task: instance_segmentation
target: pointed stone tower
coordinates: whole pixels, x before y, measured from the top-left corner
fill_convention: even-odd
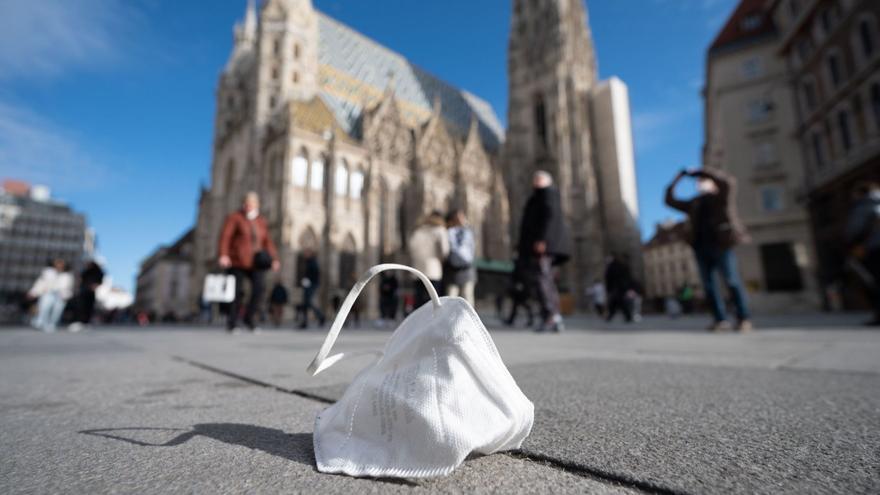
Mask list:
[[[565,212],[572,232],[574,254],[567,279],[560,281],[561,289],[582,295],[586,277],[596,277],[602,273],[604,253],[596,175],[593,157],[589,94],[598,81],[593,47],[582,0],[514,0],[508,59],[509,90],[508,129],[504,153],[505,179],[509,190],[512,219],[512,240],[518,239],[518,220],[531,189],[531,177],[534,171],[544,169],[552,174],[560,191]]]
[[[264,124],[274,111],[289,100],[309,101],[316,95],[318,84],[318,19],[311,0],[268,0],[260,14],[259,57],[258,80],[257,125]]]

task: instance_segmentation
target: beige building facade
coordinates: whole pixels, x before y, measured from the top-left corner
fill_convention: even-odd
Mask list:
[[[654,302],[656,307],[662,308],[662,301],[669,297],[678,297],[684,285],[690,285],[694,292],[695,299],[700,300],[704,298],[702,286],[693,250],[686,240],[685,232],[686,226],[684,222],[669,221],[658,225],[652,237],[643,247],[643,254],[645,274],[644,296],[646,300]]]
[[[737,208],[752,240],[735,248],[739,267],[752,310],[760,313],[819,309],[820,303],[816,272],[816,259],[807,211],[803,203],[805,173],[802,149],[793,138],[796,110],[787,80],[786,63],[778,55],[781,38],[769,11],[767,0],[742,0],[708,50],[705,95],[705,134],[704,165],[725,170],[737,179]]]
[[[137,276],[134,309],[152,314],[157,319],[167,318],[177,320],[185,319],[194,314],[195,307],[190,304],[189,297],[191,291],[194,230],[189,230],[171,245],[158,248],[142,262]],[[202,289],[200,284],[196,290]]]
[[[867,307],[861,283],[844,267],[848,254],[844,239],[844,231],[855,185],[864,181],[880,181],[880,2],[873,0],[772,0],[768,5],[779,31],[778,55],[787,68],[789,86],[793,91],[792,100],[795,110],[791,135],[804,157],[802,165],[805,176],[804,202],[809,213],[811,228],[818,256],[818,276],[825,307],[830,309]]]
[[[321,300],[326,307],[333,294],[347,289],[365,268],[383,261],[405,262],[408,234],[430,210],[464,209],[476,233],[478,258],[507,259],[510,255],[507,198],[498,163],[498,151],[503,140],[503,128],[488,103],[429,74],[397,54],[313,8],[309,0],[267,0],[259,11],[249,2],[244,20],[236,26],[233,53],[219,80],[211,186],[201,192],[195,239],[194,281],[201,280],[207,272],[216,269],[217,239],[224,217],[239,206],[245,191],[256,190],[261,196],[261,207],[280,252],[282,267],[281,279],[290,286],[296,279],[303,249],[316,249],[322,270]]]

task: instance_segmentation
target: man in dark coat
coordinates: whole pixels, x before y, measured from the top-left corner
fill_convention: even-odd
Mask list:
[[[527,276],[536,292],[541,306],[542,322],[537,331],[559,331],[563,329],[562,320],[559,310],[559,296],[554,277],[553,267],[564,263],[570,258],[571,248],[570,234],[563,215],[559,192],[553,185],[552,175],[544,171],[537,171],[533,177],[533,192],[527,201],[522,218],[518,248],[519,256],[526,268]]]
[[[712,310],[714,321],[709,330],[714,331],[726,330],[732,327],[726,318],[724,302],[717,286],[716,272],[721,272],[734,302],[738,320],[737,329],[746,332],[752,330],[745,294],[737,272],[736,260],[733,250],[734,246],[748,240],[748,236],[737,215],[735,201],[736,183],[734,178],[719,170],[703,168],[681,171],[667,188],[665,201],[667,205],[688,215],[690,230],[688,237],[694,251],[707,300]],[[679,181],[688,175],[698,180],[699,195],[689,200],[680,200],[675,197],[674,190]]]
[[[104,276],[104,272],[98,263],[94,261],[90,261],[81,273],[79,290],[74,305],[75,318],[69,327],[70,330],[75,332],[81,330],[84,326],[89,324],[93,318],[96,301],[96,290],[103,282]]]
[[[314,299],[320,284],[320,267],[315,252],[308,248],[303,253],[304,262],[303,265],[303,272],[300,276],[299,284],[303,291],[303,298],[299,308],[298,313],[300,320],[300,329],[306,329],[308,326],[308,314],[310,310],[314,313],[318,320],[319,326],[323,326],[325,321],[325,317],[323,313],[314,303]]]
[[[628,296],[634,287],[634,282],[628,265],[615,254],[611,259],[606,268],[605,277],[605,282],[609,300],[608,312],[605,320],[611,322],[618,310],[622,311],[627,323],[633,322],[633,313],[632,300]]]

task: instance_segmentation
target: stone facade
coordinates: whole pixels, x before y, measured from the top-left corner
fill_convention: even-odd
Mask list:
[[[696,261],[692,247],[686,242],[684,232],[687,225],[683,222],[669,222],[657,224],[655,233],[645,245],[643,249],[645,268],[645,299],[659,309],[663,308],[663,301],[668,297],[678,297],[683,286],[688,283],[694,290],[695,300],[702,300],[704,296]]]
[[[533,170],[546,168],[557,177],[578,250],[563,282],[564,288],[583,295],[584,282],[602,274],[605,257],[612,252],[626,253],[639,274],[641,269],[634,167],[626,85],[617,80],[598,85],[585,10],[579,0],[516,1],[510,44],[511,103],[508,134],[488,103],[431,75],[390,50],[315,10],[309,0],[267,0],[258,12],[250,2],[244,20],[235,27],[235,46],[218,84],[211,186],[201,192],[194,242],[193,288],[216,265],[218,232],[225,215],[237,208],[246,190],[257,190],[262,196],[262,208],[281,253],[282,281],[293,286],[300,253],[306,246],[317,249],[322,269],[322,302],[350,287],[354,275],[381,261],[407,262],[406,241],[419,219],[433,209],[464,208],[477,235],[478,259],[508,261]],[[546,125],[539,133],[534,125],[537,102]],[[591,130],[598,121],[608,123],[596,135]],[[618,235],[605,235],[613,227]]]
[[[776,54],[784,64],[794,110],[790,133],[803,158],[801,162],[805,185],[802,197],[809,213],[809,222],[816,247],[818,279],[823,305],[827,309],[868,307],[862,283],[844,267],[849,253],[842,239],[855,185],[863,181],[880,181],[880,2],[873,0],[774,0],[767,5],[779,32]]]
[[[406,238],[422,216],[434,209],[464,208],[476,232],[479,258],[508,259],[510,250],[507,226],[510,215],[498,158],[504,130],[487,102],[451,86],[413,65],[399,55],[315,10],[309,0],[267,0],[258,12],[250,2],[244,20],[235,27],[235,43],[230,59],[219,79],[211,185],[202,191],[194,237],[195,249],[192,287],[197,288],[206,272],[216,269],[217,241],[223,218],[238,207],[246,190],[257,190],[283,265],[281,280],[289,286],[294,285],[300,252],[307,247],[317,249],[322,270],[322,300],[325,305],[335,293],[349,289],[355,276],[380,261],[406,262]],[[195,304],[197,296],[194,289],[190,303]]]
[[[624,255],[640,280],[642,265],[629,107],[624,84],[618,80],[600,85],[586,10],[582,0],[514,0],[508,60],[509,88],[508,128],[504,151],[504,171],[512,211],[520,212],[530,192],[532,172],[542,169],[554,175],[562,197],[563,208],[572,231],[574,254],[560,280],[561,288],[574,294],[582,308],[588,303],[585,290],[587,283],[603,274],[606,257],[613,253]],[[511,225],[512,238],[517,238],[519,225],[515,221]]]
[[[144,311],[153,316],[153,321],[165,319],[174,321],[187,318],[194,314],[195,309],[190,305],[187,297],[190,292],[194,231],[190,229],[170,246],[163,246],[157,249],[142,261],[137,277],[137,284],[134,304],[136,311]]]
[[[778,57],[780,37],[768,10],[767,0],[744,0],[732,13],[708,51],[705,92],[705,165],[726,170],[738,180],[737,209],[753,240],[736,248],[740,271],[753,310],[759,313],[816,310],[820,306],[816,281],[816,262],[806,209],[799,199],[804,193],[805,174],[801,149],[791,137],[795,127],[795,109],[784,60]]]

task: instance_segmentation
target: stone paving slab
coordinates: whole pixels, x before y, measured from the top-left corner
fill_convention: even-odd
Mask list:
[[[577,475],[543,464],[501,454],[471,459],[449,477],[433,480],[384,480],[360,479],[318,473],[314,466],[312,435],[314,416],[326,405],[199,369],[163,355],[128,347],[124,350],[103,335],[25,335],[13,342],[0,334],[0,344],[8,353],[0,361],[0,447],[5,461],[0,465],[0,492],[5,493],[230,493],[347,493],[474,492],[635,493],[627,488]],[[31,351],[17,355],[8,352],[17,348]]]
[[[331,399],[338,397],[367,360],[345,360],[313,380],[303,370],[324,338],[322,332],[266,332],[261,335],[228,336],[215,330],[161,331],[128,330],[48,335],[29,332],[0,332],[0,451],[15,453],[0,469],[0,491],[176,492],[181,491],[408,491],[613,492],[654,488],[684,493],[801,493],[805,492],[874,493],[880,491],[876,466],[880,465],[880,333],[860,330],[764,330],[751,335],[712,335],[691,331],[572,331],[560,336],[493,330],[494,339],[522,389],[536,403],[536,425],[524,448],[525,459],[499,455],[470,460],[451,477],[412,485],[323,475],[314,470],[310,436],[314,414],[326,405],[193,366],[173,356],[276,386]],[[389,332],[343,331],[339,350],[382,347]],[[187,440],[157,447],[181,435]]]

